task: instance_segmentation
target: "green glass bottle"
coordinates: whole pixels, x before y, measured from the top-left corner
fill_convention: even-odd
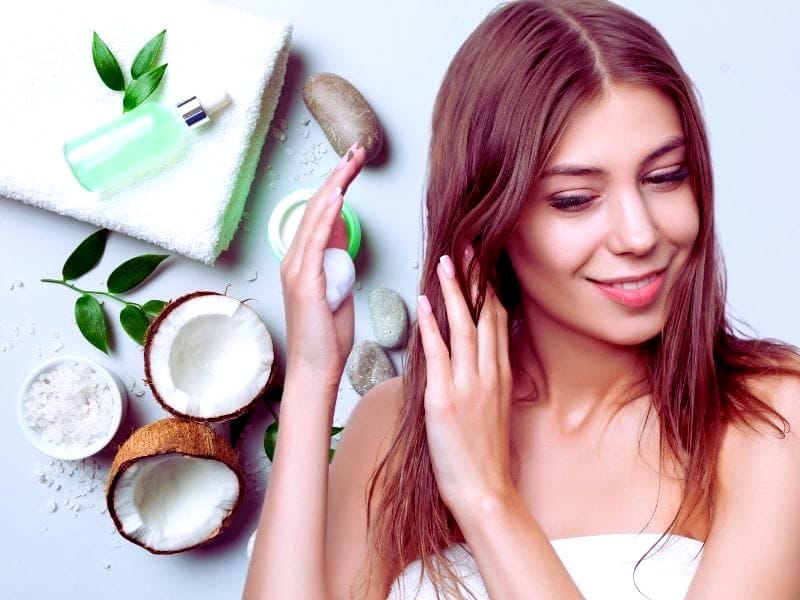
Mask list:
[[[225,92],[207,95],[202,102],[196,97],[192,97],[171,108],[154,102],[146,102],[110,122],[65,143],[63,149],[66,160],[79,183],[87,190],[94,191],[115,187],[136,176],[160,167],[181,153],[189,139],[189,129],[210,122],[209,115],[223,107],[230,100]]]

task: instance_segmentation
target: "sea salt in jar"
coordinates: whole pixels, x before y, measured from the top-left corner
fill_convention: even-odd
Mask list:
[[[46,361],[38,366],[27,376],[20,389],[17,408],[18,420],[25,435],[38,449],[52,457],[67,460],[77,460],[94,454],[106,446],[116,433],[124,416],[127,398],[121,382],[112,374],[95,362],[81,357],[65,356]]]

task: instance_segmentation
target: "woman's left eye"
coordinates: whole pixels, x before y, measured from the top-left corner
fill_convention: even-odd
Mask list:
[[[689,171],[687,165],[682,165],[677,169],[672,171],[651,176],[644,179],[645,182],[668,188],[668,184],[678,183],[684,181],[689,175]]]

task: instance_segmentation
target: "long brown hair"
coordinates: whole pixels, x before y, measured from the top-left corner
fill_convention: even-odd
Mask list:
[[[794,346],[774,340],[746,339],[725,315],[725,271],[714,230],[712,169],[705,126],[692,83],[666,41],[652,25],[626,9],[605,0],[519,0],[501,5],[491,12],[459,49],[446,73],[434,106],[426,194],[427,224],[420,292],[429,298],[446,344],[450,335],[436,272],[437,258],[444,253],[459,258],[471,242],[476,254],[466,273],[457,259],[457,278],[467,299],[467,281],[477,280],[480,294],[471,311],[474,319],[480,312],[487,284],[496,289],[512,320],[520,318],[521,290],[504,248],[520,217],[524,203],[574,111],[597,98],[613,83],[637,84],[658,89],[674,102],[682,120],[691,182],[700,212],[700,230],[688,261],[670,293],[669,316],[659,335],[642,346],[648,374],[646,386],[659,421],[662,460],[666,449],[680,461],[686,479],[681,504],[665,535],[675,533],[697,506],[713,512],[717,454],[726,425],[737,420],[750,426],[749,417],[765,421],[785,436],[787,421],[746,387],[748,376],[767,374],[800,374],[789,367],[787,358],[800,354]],[[462,587],[442,552],[460,539],[459,527],[438,493],[429,455],[424,419],[425,363],[417,328],[413,328],[404,371],[405,404],[391,448],[372,476],[368,497],[368,530],[382,571],[396,578],[407,564],[418,558],[439,593],[462,598]],[[379,477],[384,482],[373,524],[372,502]],[[783,422],[779,428],[769,417]]]

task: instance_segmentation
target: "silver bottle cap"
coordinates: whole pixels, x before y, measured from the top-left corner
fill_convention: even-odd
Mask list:
[[[186,100],[177,104],[177,108],[186,125],[190,128],[193,128],[211,121],[196,96],[192,96]]]

